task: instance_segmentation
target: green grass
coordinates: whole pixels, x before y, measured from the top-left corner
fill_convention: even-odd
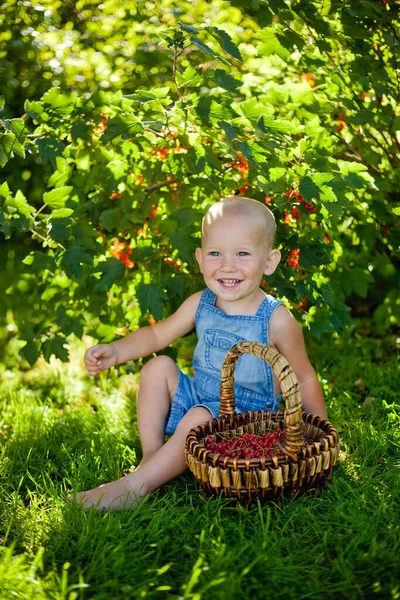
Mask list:
[[[310,599],[349,598],[400,599],[400,578],[398,562],[400,551],[400,433],[399,372],[395,346],[355,335],[342,341],[328,340],[311,349],[311,355],[323,382],[331,421],[340,429],[343,456],[330,483],[322,489],[319,496],[308,495],[278,507],[272,504],[245,509],[228,504],[222,499],[203,499],[191,474],[185,474],[147,499],[136,511],[106,514],[82,511],[65,500],[66,492],[88,488],[115,478],[141,460],[135,413],[136,375],[114,371],[94,382],[85,376],[76,357],[68,366],[55,361],[28,371],[1,368],[0,407],[0,598],[100,599],[126,598],[241,599],[255,598]]]

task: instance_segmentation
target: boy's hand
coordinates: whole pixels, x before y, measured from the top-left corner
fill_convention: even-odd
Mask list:
[[[88,349],[85,353],[84,358],[84,362],[89,375],[94,376],[103,371],[117,364],[117,350],[113,344],[98,344]]]

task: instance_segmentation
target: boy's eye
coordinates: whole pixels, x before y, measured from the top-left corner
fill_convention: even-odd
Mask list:
[[[238,256],[248,256],[249,254],[248,252],[244,251],[240,251],[239,253],[238,251]]]
[[[209,254],[209,256],[214,256],[212,257],[220,256],[220,253],[217,251],[211,251],[207,254]]]

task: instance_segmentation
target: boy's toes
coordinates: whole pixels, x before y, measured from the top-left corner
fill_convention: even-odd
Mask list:
[[[81,492],[73,494],[71,493],[66,495],[67,500],[72,503],[72,502],[77,504],[82,507],[85,503],[86,494]]]

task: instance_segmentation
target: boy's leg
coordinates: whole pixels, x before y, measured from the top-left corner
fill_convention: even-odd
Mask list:
[[[102,485],[92,490],[78,494],[77,500],[83,508],[95,507],[99,510],[117,510],[128,507],[133,504],[137,506],[143,498],[170,480],[176,477],[186,469],[184,447],[187,435],[191,428],[210,420],[210,413],[206,408],[197,407],[190,410],[181,421],[172,437],[164,444],[137,469],[119,480]]]
[[[178,369],[172,358],[165,356],[157,356],[145,364],[141,370],[140,379],[140,384],[137,397],[137,404],[138,424],[143,456],[141,465],[164,444],[165,432],[165,424],[178,383]]]

